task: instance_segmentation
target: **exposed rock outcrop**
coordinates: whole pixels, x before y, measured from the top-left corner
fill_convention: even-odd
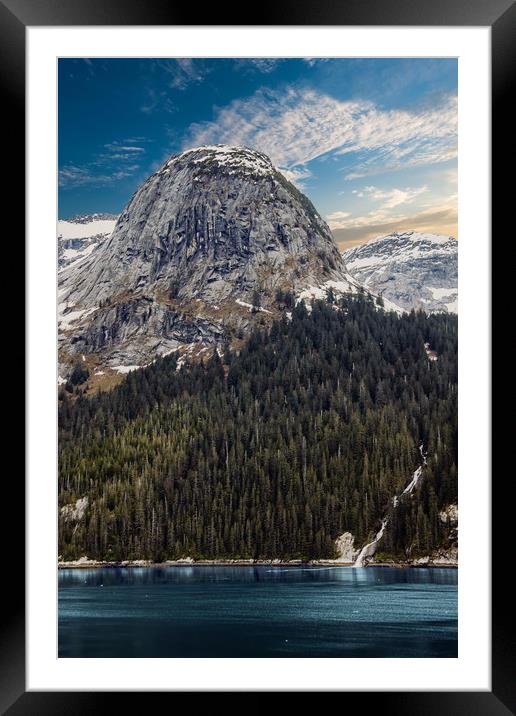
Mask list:
[[[64,505],[61,509],[61,513],[62,517],[65,522],[77,522],[83,519],[84,516],[89,503],[88,495],[80,498],[73,504]]]
[[[339,556],[336,560],[331,560],[337,563],[353,563],[360,551],[354,547],[354,537],[350,532],[345,532],[338,537],[335,542],[335,546]]]
[[[275,316],[277,289],[297,292],[332,281],[355,291],[358,283],[349,275],[330,231],[309,200],[282,176],[264,154],[247,148],[216,145],[193,149],[171,157],[134,195],[118,219],[112,234],[94,252],[60,271],[60,345],[62,361],[72,363],[76,354],[100,354],[103,364],[143,365],[157,356],[193,343],[214,345],[248,330],[256,321]]]

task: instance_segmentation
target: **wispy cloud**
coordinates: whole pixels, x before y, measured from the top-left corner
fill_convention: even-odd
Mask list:
[[[136,146],[125,146],[117,142],[112,142],[114,143],[109,143],[104,145],[105,148],[114,151],[137,152],[145,152],[145,148]]]
[[[350,212],[342,211],[336,211],[329,214],[328,214],[326,218],[331,221],[332,220],[341,220],[351,216]]]
[[[366,186],[361,190],[352,192],[361,197],[367,196],[367,201],[377,205],[365,215],[353,217],[350,212],[337,211],[327,216],[331,230],[372,226],[404,219],[406,215],[394,215],[391,210],[402,205],[411,204],[415,199],[428,191],[428,186],[414,187],[408,187],[403,189],[395,188],[384,190],[379,189],[374,186]]]
[[[103,150],[96,153],[91,160],[83,165],[79,165],[70,163],[60,168],[59,173],[59,187],[68,188],[91,186],[103,186],[135,175],[140,169],[139,159],[146,151],[144,147],[138,146],[133,146],[137,138],[131,138],[120,141],[115,141],[104,144]],[[144,143],[147,139],[140,137],[138,143]]]
[[[63,188],[68,188],[84,186],[102,186],[134,175],[138,169],[140,165],[131,166],[127,167],[123,170],[118,170],[108,174],[93,173],[89,167],[80,167],[73,165],[66,165],[59,170],[59,185]]]
[[[397,210],[393,211],[392,203],[387,195],[400,191],[395,189],[391,192],[378,190],[374,187],[364,187],[363,192],[369,197],[375,196],[377,201],[386,200],[363,215],[345,217],[328,222],[338,243],[345,248],[362,243],[378,236],[388,234],[394,231],[413,230],[425,231],[453,236],[457,238],[457,196],[454,192],[445,198],[434,197],[429,204],[417,204],[413,210],[411,204],[415,199],[426,191],[426,187],[422,187],[402,190],[407,196],[406,200],[395,205]]]
[[[146,88],[146,99],[144,103],[140,107],[140,111],[146,114],[152,113],[157,107],[159,103],[160,96],[154,89],[149,87],[150,88]]]
[[[448,97],[441,106],[419,112],[404,110],[384,110],[367,101],[342,101],[313,90],[290,87],[283,91],[262,89],[247,99],[237,99],[227,106],[216,110],[214,121],[192,124],[183,144],[184,148],[196,145],[218,143],[240,144],[260,149],[268,154],[278,167],[293,171],[328,153],[338,153],[343,158],[347,180],[396,168],[442,162],[456,156],[457,111],[455,97]]]
[[[363,243],[371,239],[397,231],[416,230],[442,234],[457,237],[457,212],[455,206],[445,206],[427,209],[410,213],[399,214],[388,217],[374,216],[362,217],[358,220],[349,222],[345,227],[332,229],[334,236],[341,249],[346,249]]]
[[[277,69],[278,65],[284,61],[283,58],[240,58],[233,61],[234,68],[238,71],[249,72],[259,72],[263,74],[269,74]]]
[[[206,76],[211,71],[211,67],[202,59],[190,58],[157,59],[153,68],[164,73],[169,87],[176,90],[184,90],[192,84],[202,82]]]
[[[197,60],[190,58],[177,58],[175,68],[171,65],[170,76],[170,86],[175,89],[185,90],[190,84],[195,83],[202,82],[209,70],[201,60]]]
[[[290,169],[286,168],[282,168],[282,173],[289,181],[298,186],[301,187],[303,186],[305,180],[312,176],[311,172],[307,168],[303,166],[298,166]]]
[[[314,67],[315,65],[319,65],[330,61],[332,59],[330,58],[324,58],[310,57],[306,57],[308,58],[303,58],[304,62],[310,67]]]
[[[144,62],[143,68],[147,73],[145,81],[145,97],[140,107],[140,111],[145,114],[151,114],[157,111],[173,114],[178,111],[177,92],[183,92],[192,86],[201,83],[214,67],[202,59],[192,58],[171,58],[154,60],[149,66]]]
[[[428,187],[424,186],[414,189],[394,189],[387,191],[380,191],[373,193],[372,198],[378,200],[378,199],[382,200],[381,209],[391,209],[403,204],[409,203],[422,194],[428,191]]]

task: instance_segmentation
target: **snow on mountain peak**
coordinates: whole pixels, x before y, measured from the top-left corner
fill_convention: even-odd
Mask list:
[[[282,312],[277,295],[287,291],[296,294],[311,286],[319,286],[329,281],[348,283],[344,263],[331,232],[308,199],[275,170],[269,158],[252,148],[210,145],[188,150],[170,158],[132,195],[109,239],[95,251],[60,272],[60,287],[63,291],[63,320],[72,315],[61,335],[62,355],[70,362],[70,356],[93,353],[98,365],[141,365],[162,354],[196,342],[200,346],[223,344],[226,340],[245,335],[256,320]],[[258,295],[260,305],[253,311],[254,302]]]
[[[272,176],[275,170],[269,157],[260,151],[246,147],[219,144],[215,145],[206,145],[186,150],[180,154],[174,155],[168,160],[160,171],[167,172],[175,165],[185,162],[189,165],[206,169],[213,168],[226,170],[228,174],[237,173],[259,176]]]
[[[367,288],[407,310],[414,308],[429,311],[440,311],[457,312],[457,267],[458,243],[453,237],[413,231],[404,231],[378,237],[364,244],[343,253],[347,268],[353,277],[362,283]]]
[[[450,241],[454,241],[453,237],[428,233],[424,233],[411,230],[410,231],[400,232],[393,232],[388,235],[382,235],[374,238],[367,242],[368,245],[383,241],[394,240],[408,240],[412,242],[428,242],[434,244],[445,244]]]

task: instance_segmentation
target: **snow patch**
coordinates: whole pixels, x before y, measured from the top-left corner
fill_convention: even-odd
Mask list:
[[[342,280],[340,281],[330,280],[322,284],[314,286],[310,286],[299,293],[296,302],[296,306],[299,302],[304,301],[308,310],[310,311],[310,302],[313,300],[326,300],[328,289],[332,289],[337,298],[341,297],[344,294],[351,294],[356,295],[361,287],[361,285],[349,275],[349,280]],[[399,314],[405,313],[405,310],[387,299],[383,298],[383,309],[387,311],[393,311]]]
[[[226,167],[229,174],[243,173],[255,176],[273,176],[274,168],[269,158],[260,152],[245,147],[224,145],[204,145],[183,152],[170,158],[160,173],[167,173],[175,163],[189,159],[193,165],[203,165],[213,163],[220,167]]]
[[[458,299],[457,299],[453,301],[445,304],[446,310],[447,308],[448,313],[453,313],[458,314]]]
[[[139,369],[144,366],[134,365],[125,366],[121,365],[117,365],[119,366],[111,366],[112,370],[122,374],[126,374],[135,370]]]
[[[450,236],[440,235],[425,232],[408,231],[404,232],[394,232],[388,235],[382,235],[374,238],[365,243],[368,245],[373,245],[386,239],[396,239],[409,240],[413,242],[422,242],[422,241],[437,245],[443,245],[454,239]]]
[[[428,286],[428,290],[432,293],[434,298],[440,300],[444,298],[451,298],[457,295],[459,289],[453,288],[440,288]]]
[[[91,307],[93,308],[72,311],[63,315],[58,319],[59,327],[66,330],[66,329],[70,328],[72,324],[76,323],[87,316],[96,311],[96,307]],[[59,308],[62,310],[66,310],[66,305],[60,304]]]
[[[240,305],[249,309],[250,312],[254,311],[267,313],[270,314],[272,312],[262,307],[257,307],[253,306],[253,304],[243,301],[240,299],[236,299],[235,302]]]
[[[57,231],[58,239],[66,240],[88,238],[101,235],[108,236],[112,233],[116,223],[116,219],[108,220],[95,220],[84,223],[64,220],[57,221]],[[68,250],[73,252],[73,249]]]

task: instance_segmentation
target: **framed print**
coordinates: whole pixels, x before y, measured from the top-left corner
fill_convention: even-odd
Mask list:
[[[205,25],[190,24],[190,14],[159,2],[66,4],[2,1],[2,84],[11,122],[12,211],[26,216],[27,341],[27,466],[25,495],[17,483],[8,504],[26,504],[25,533],[16,533],[16,545],[26,545],[26,567],[12,566],[13,602],[2,648],[3,709],[12,714],[103,711],[98,692],[246,691],[347,691],[393,713],[510,713],[515,704],[499,569],[506,518],[492,518],[491,454],[491,217],[508,210],[508,186],[494,174],[491,208],[491,157],[506,155],[515,12],[510,2],[436,5],[426,2],[257,7],[253,24],[240,25],[207,15]],[[20,196],[20,146],[26,146],[25,203]]]

